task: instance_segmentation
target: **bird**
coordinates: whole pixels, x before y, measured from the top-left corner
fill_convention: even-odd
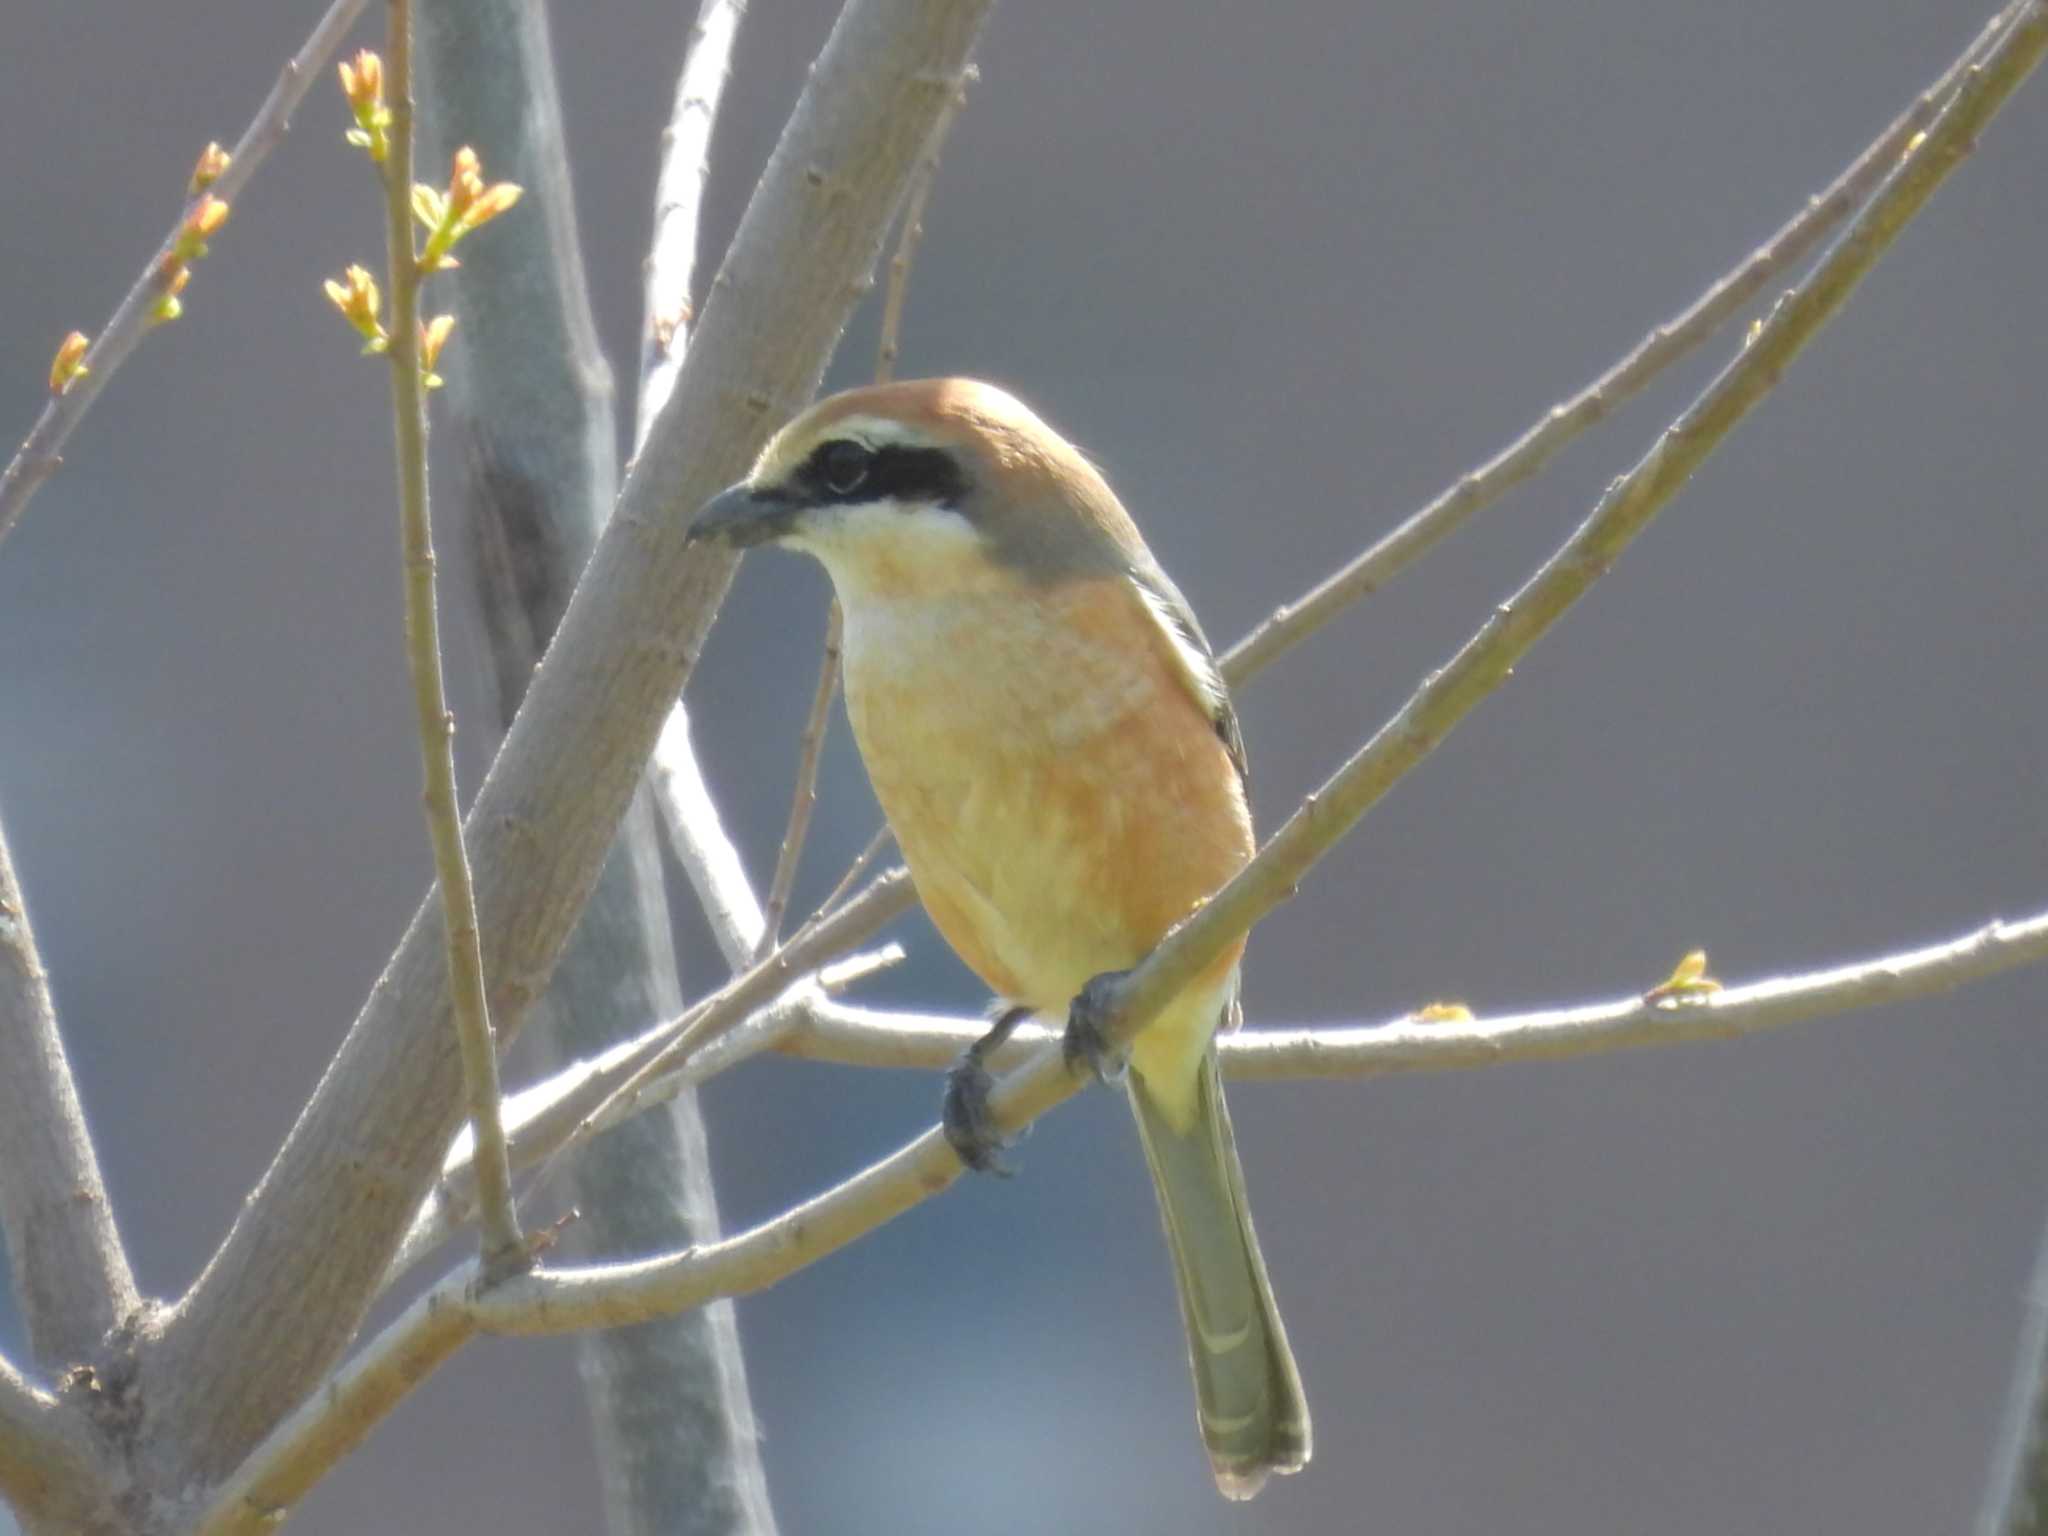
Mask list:
[[[1234,875],[1254,853],[1243,740],[1228,692],[1196,618],[1096,466],[1010,392],[974,379],[943,377],[864,386],[819,400],[771,437],[745,478],[703,505],[688,536],[738,549],[779,544],[822,563],[843,611],[843,682],[847,712],[864,765],[923,905],[941,936],[1001,1001],[996,1023],[948,1075],[947,1136],[968,1167],[1003,1172],[987,1107],[987,1054],[1026,1017],[1068,1018],[1068,1048],[1124,1082],[1157,1193],[1186,1331],[1201,1433],[1219,1492],[1232,1500],[1253,1497],[1271,1474],[1298,1472],[1312,1452],[1308,1405],[1254,1232],[1213,1039],[1237,1020],[1241,937],[1134,1037],[1124,1061],[1103,1060],[1084,1005]]]

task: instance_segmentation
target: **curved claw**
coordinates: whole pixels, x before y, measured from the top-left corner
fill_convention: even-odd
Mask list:
[[[1106,1024],[1115,1004],[1117,991],[1128,971],[1104,972],[1090,979],[1071,1003],[1061,1047],[1068,1070],[1080,1076],[1084,1069],[1099,1081],[1114,1084],[1123,1080],[1128,1064],[1127,1054],[1111,1045]]]
[[[948,1142],[965,1167],[972,1171],[1010,1177],[1013,1171],[1000,1157],[1009,1144],[995,1123],[988,1103],[994,1080],[982,1062],[977,1047],[970,1047],[947,1073],[942,1109],[942,1128]]]
[[[1010,1006],[999,1014],[986,1034],[967,1049],[948,1072],[942,1107],[942,1129],[950,1146],[969,1170],[1009,1177],[1012,1171],[999,1157],[1009,1144],[994,1120],[989,1103],[993,1080],[984,1062],[988,1054],[1001,1046],[1032,1011],[1028,1006]]]

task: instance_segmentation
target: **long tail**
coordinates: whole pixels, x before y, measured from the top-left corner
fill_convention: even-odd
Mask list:
[[[1251,1223],[1237,1151],[1213,1047],[1204,1058],[1194,1095],[1194,1115],[1183,1131],[1150,1096],[1137,1072],[1129,1074],[1130,1096],[1156,1187],[1176,1276],[1196,1391],[1199,1424],[1219,1489],[1227,1499],[1248,1499],[1260,1490],[1269,1474],[1298,1472],[1311,1458],[1311,1430],[1308,1408]]]

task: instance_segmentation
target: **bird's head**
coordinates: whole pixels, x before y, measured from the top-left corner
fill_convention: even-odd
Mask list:
[[[993,386],[968,379],[907,381],[855,389],[822,400],[790,422],[767,444],[748,477],[705,504],[689,535],[741,548],[776,542],[812,554],[825,564],[842,596],[945,590],[996,580],[1044,582],[1125,572],[1151,563],[1138,534],[1100,474],[1082,454],[1014,397]]]

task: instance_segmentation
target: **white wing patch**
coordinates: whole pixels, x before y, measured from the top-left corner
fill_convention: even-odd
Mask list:
[[[1187,633],[1184,620],[1168,596],[1141,580],[1134,584],[1150,615],[1168,640],[1177,670],[1192,695],[1212,718],[1230,706],[1227,690],[1209,654]]]

